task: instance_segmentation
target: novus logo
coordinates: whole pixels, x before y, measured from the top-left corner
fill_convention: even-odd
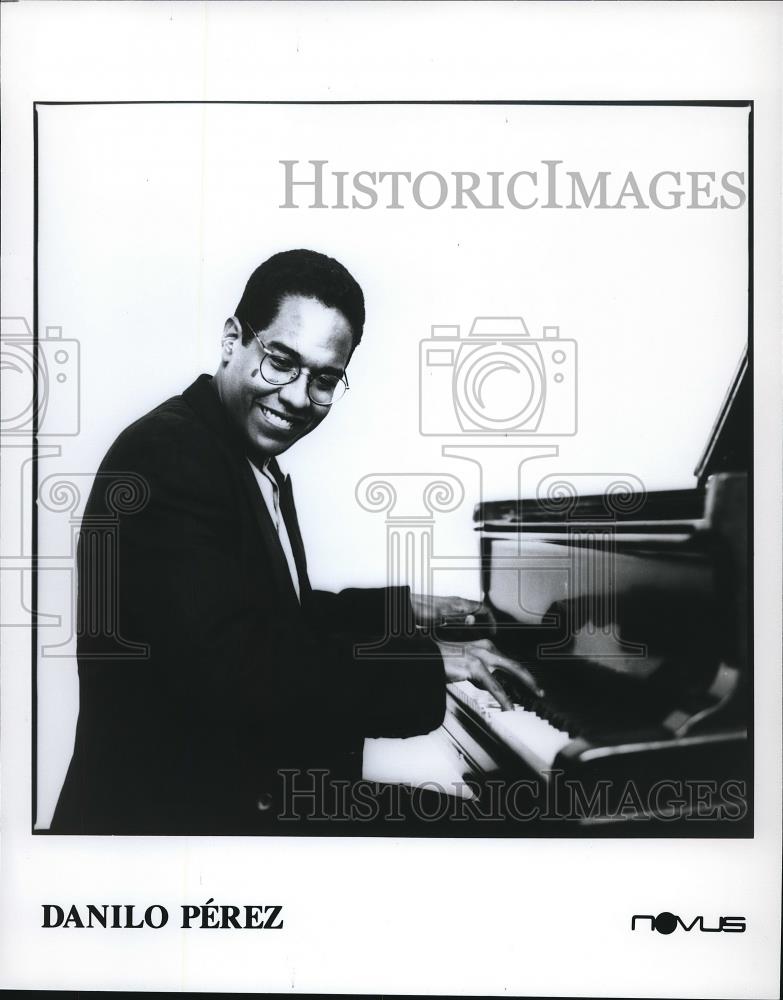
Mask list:
[[[637,929],[637,922],[643,921],[648,922],[649,930],[666,935],[673,933],[679,926],[686,932],[690,932],[695,928],[702,932],[715,933],[723,932],[734,933],[741,933],[746,931],[746,918],[742,916],[719,916],[717,926],[705,926],[704,917],[700,915],[687,922],[679,916],[667,911],[663,911],[657,915],[632,915],[631,926],[632,931]]]

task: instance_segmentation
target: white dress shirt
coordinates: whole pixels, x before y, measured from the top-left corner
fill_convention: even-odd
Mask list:
[[[280,541],[289,569],[296,596],[301,601],[299,577],[285,521],[280,509],[278,484],[274,477],[268,469],[268,462],[260,469],[250,461],[251,467],[263,498],[279,537]]]

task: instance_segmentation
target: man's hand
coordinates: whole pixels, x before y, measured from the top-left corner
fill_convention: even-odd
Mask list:
[[[455,596],[444,597],[438,596],[412,593],[410,597],[416,624],[424,627],[437,626],[455,620],[464,625],[470,625],[474,624],[476,614],[482,610],[482,603]],[[468,620],[472,615],[474,620]]]
[[[496,634],[497,624],[491,609],[482,603],[455,596],[445,597],[431,595],[411,594],[411,601],[416,625],[423,628],[436,640],[441,640],[447,644],[471,643],[481,638],[490,638]]]
[[[493,675],[492,670],[499,669],[504,670],[530,691],[539,696],[544,694],[539,688],[535,679],[527,669],[516,661],[501,654],[489,639],[481,639],[473,642],[459,643],[437,642],[443,658],[447,682],[466,680],[487,691],[497,700],[503,710],[513,709],[513,703]]]

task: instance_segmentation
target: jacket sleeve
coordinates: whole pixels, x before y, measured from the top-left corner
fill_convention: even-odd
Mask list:
[[[236,493],[236,478],[216,445],[204,446],[203,435],[175,423],[163,431],[125,433],[110,452],[102,470],[105,476],[131,468],[147,480],[148,502],[141,510],[120,517],[118,529],[120,626],[127,639],[148,643],[155,673],[177,702],[194,706],[225,721],[289,733],[302,728],[312,737],[322,727],[339,727],[361,736],[404,736],[428,732],[441,724],[445,709],[445,681],[442,660],[435,644],[424,638],[394,639],[385,645],[382,659],[356,657],[357,635],[349,625],[363,615],[360,598],[337,599],[343,610],[337,627],[327,632],[304,621],[302,615],[287,612],[256,584],[269,576],[262,564],[248,568],[247,538],[242,536],[239,505],[247,500]]]
[[[311,593],[309,612],[322,630],[329,632],[345,632],[378,636],[386,630],[388,624],[393,621],[402,627],[397,630],[410,633],[414,631],[413,611],[411,605],[409,587],[347,588],[338,593],[316,590]]]

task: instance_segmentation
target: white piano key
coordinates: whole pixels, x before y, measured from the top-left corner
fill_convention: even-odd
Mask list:
[[[540,771],[551,767],[559,751],[571,741],[571,736],[529,710],[516,706],[514,710],[504,712],[490,694],[478,688],[469,681],[458,681],[448,685],[449,689],[460,702],[481,716],[490,731],[531,766]]]

